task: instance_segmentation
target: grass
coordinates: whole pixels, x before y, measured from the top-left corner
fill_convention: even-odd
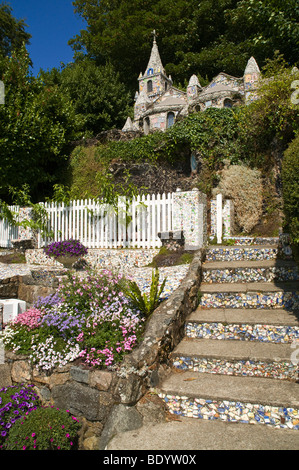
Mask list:
[[[169,250],[165,247],[161,247],[158,254],[154,257],[151,263],[146,266],[156,268],[161,267],[176,266],[180,265],[189,264],[192,262],[194,255],[194,251],[184,251],[186,250],[173,251]]]
[[[21,253],[16,253],[16,252],[8,254],[1,255],[1,250],[0,252],[0,262],[6,264],[26,264],[26,261],[25,254]]]

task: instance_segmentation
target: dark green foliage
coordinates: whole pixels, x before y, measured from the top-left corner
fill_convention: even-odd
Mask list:
[[[290,232],[293,242],[299,245],[299,133],[296,138],[293,140],[284,154],[282,165],[283,198],[286,229]]]
[[[123,84],[119,81],[119,75],[110,63],[99,67],[94,61],[84,59],[84,60],[71,64],[62,70],[60,78],[60,88],[62,92],[66,94],[75,105],[76,114],[81,115],[84,122],[83,128],[86,135],[94,136],[102,131],[114,127],[121,128],[130,112],[129,106],[131,99]]]
[[[23,19],[19,20],[13,17],[12,10],[11,6],[4,2],[0,4],[0,57],[2,54],[3,57],[11,55],[12,51],[20,49],[23,43],[28,44],[31,37],[31,35],[25,31],[26,25]]]

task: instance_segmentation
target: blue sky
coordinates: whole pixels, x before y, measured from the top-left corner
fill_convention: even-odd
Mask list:
[[[66,43],[74,36],[79,33],[81,29],[85,29],[86,24],[74,11],[72,0],[5,0],[12,8],[12,15],[18,19],[23,19],[28,26],[26,29],[32,36],[28,50],[31,59],[33,63],[33,74],[36,75],[41,68],[45,70],[55,67],[60,67],[60,62],[67,63],[73,60],[73,49]]]

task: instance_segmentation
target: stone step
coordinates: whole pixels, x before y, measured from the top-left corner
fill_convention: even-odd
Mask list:
[[[298,267],[295,261],[291,260],[271,259],[273,260],[264,260],[258,261],[254,260],[236,261],[228,261],[224,263],[223,261],[212,261],[204,263],[202,268],[203,272],[203,282],[212,283],[219,283],[252,282],[290,281],[294,281],[299,280],[299,272]]]
[[[276,379],[298,381],[298,375],[297,360],[292,361],[292,355],[296,354],[291,344],[281,344],[231,340],[221,341],[210,339],[184,339],[171,354],[173,368],[174,367],[181,370],[191,370],[195,372],[203,372],[207,373],[239,376],[270,377]]]
[[[267,426],[251,426],[241,423],[234,423],[234,425],[216,419],[214,420],[194,419],[181,416],[177,417],[173,416],[174,419],[165,421],[152,425],[147,424],[137,429],[125,432],[120,432],[113,436],[111,440],[108,444],[106,450],[122,451],[126,450],[153,451],[151,450],[162,451],[170,450],[180,455],[179,451],[194,451],[189,453],[192,456],[195,450],[199,451],[204,450],[229,450],[233,451],[238,450],[298,450],[298,431],[289,429],[278,429]],[[162,452],[157,457],[159,465],[164,460]],[[197,455],[196,459],[196,464],[200,464],[201,456]]]
[[[241,283],[221,283],[215,284],[201,283],[199,297],[200,295],[200,304],[202,308],[276,308],[290,310],[299,310],[299,283],[295,281],[293,282]]]
[[[281,428],[299,430],[299,384],[293,382],[260,377],[245,377],[203,373],[191,371],[178,372],[169,375],[162,383],[159,389],[159,395],[165,402],[170,412],[179,415],[210,420],[219,419],[223,421],[254,424],[258,423]]]
[[[299,339],[299,311],[291,312],[280,309],[203,309],[199,308],[189,316],[185,325],[185,335],[189,338],[205,338],[229,340],[253,341],[257,341],[279,343],[296,343]]]
[[[206,250],[206,261],[223,261],[258,260],[266,260],[277,259],[278,255],[278,246],[272,245],[261,245],[239,246],[234,245],[230,246],[214,245],[216,246],[209,246]]]

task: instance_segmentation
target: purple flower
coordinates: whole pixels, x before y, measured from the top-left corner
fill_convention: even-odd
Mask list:
[[[49,256],[57,259],[60,256],[66,256],[64,255],[73,256],[81,256],[86,255],[88,251],[86,247],[78,240],[69,239],[71,240],[60,241],[51,243],[51,244],[44,248],[44,252]]]

